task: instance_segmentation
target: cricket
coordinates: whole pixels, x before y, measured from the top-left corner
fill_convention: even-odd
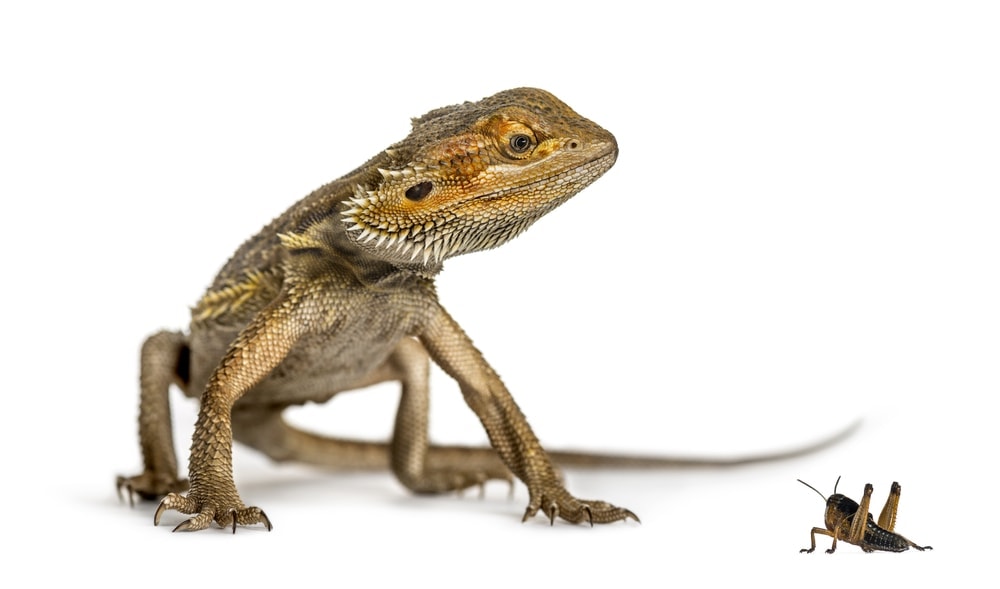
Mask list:
[[[798,481],[816,492],[826,501],[825,522],[826,528],[813,527],[811,531],[811,547],[799,551],[803,553],[812,553],[816,547],[816,534],[833,537],[833,543],[826,553],[831,554],[835,552],[838,540],[856,545],[866,552],[882,551],[895,552],[903,552],[911,547],[921,551],[933,549],[931,546],[920,546],[894,531],[901,488],[899,482],[893,482],[889,495],[876,523],[869,511],[873,485],[866,484],[863,497],[860,504],[842,494],[837,493],[840,477],[837,478],[833,494],[827,498],[815,488],[800,479]]]

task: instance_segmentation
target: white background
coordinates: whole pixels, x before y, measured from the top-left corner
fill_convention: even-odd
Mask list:
[[[979,585],[995,582],[996,409],[1000,351],[998,199],[1000,195],[1000,21],[988,2],[730,2],[577,4],[508,2],[371,3],[369,7],[192,3],[34,3],[0,8],[0,188],[4,269],[3,522],[7,579],[97,581],[103,586],[343,586],[403,584],[454,586],[708,586]],[[171,535],[178,513],[154,529],[151,503],[130,510],[114,497],[113,477],[140,469],[136,432],[138,349],[144,337],[159,328],[183,328],[190,306],[240,242],[310,190],[346,172],[407,133],[409,116],[520,85],[544,87],[617,135],[622,154],[606,176],[505,248],[450,261],[439,281],[441,298],[496,367],[548,447],[720,457],[786,448],[828,436],[858,417],[863,429],[838,447],[803,459],[734,470],[567,473],[572,491],[631,507],[643,522],[591,528],[536,520],[520,524],[527,492],[491,483],[484,497],[411,498],[388,474],[344,475],[270,463],[247,449],[236,448],[236,477],[244,499],[267,510],[276,527]],[[797,477],[829,494],[839,474],[841,491],[857,499],[868,481],[880,506],[893,479],[904,485],[898,530],[935,551],[868,555],[846,544],[834,555],[800,555],[812,526],[822,524],[823,504]],[[389,387],[297,412],[293,419],[325,431],[383,438],[391,425],[396,393]],[[452,382],[436,375],[432,435],[439,442],[481,444],[486,438]],[[196,409],[176,395],[177,447],[185,458]]]

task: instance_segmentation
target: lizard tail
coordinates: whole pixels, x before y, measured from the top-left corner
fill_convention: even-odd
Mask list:
[[[679,456],[675,457],[657,456],[626,455],[580,451],[546,451],[553,462],[562,467],[590,469],[595,468],[638,469],[671,468],[707,468],[736,467],[795,458],[823,450],[842,441],[854,433],[861,426],[861,420],[857,420],[839,432],[810,444],[780,451],[729,457],[713,457]],[[428,465],[454,465],[494,467],[501,464],[494,450],[488,447],[431,446],[428,455]]]

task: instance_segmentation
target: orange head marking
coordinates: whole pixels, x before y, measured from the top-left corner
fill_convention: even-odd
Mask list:
[[[517,88],[480,101],[439,109],[415,120],[409,137],[388,150],[376,184],[357,186],[354,197],[345,203],[344,220],[358,244],[386,260],[404,263],[438,263],[447,257],[497,246],[510,239],[604,173],[615,162],[617,147],[613,135],[579,115],[546,91]]]

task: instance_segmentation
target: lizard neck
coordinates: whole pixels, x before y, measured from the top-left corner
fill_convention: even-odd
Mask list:
[[[282,246],[295,258],[306,260],[313,258],[311,265],[325,266],[340,265],[352,271],[362,282],[369,284],[395,281],[410,275],[430,280],[442,270],[442,262],[426,263],[422,260],[402,259],[387,255],[379,249],[366,247],[349,230],[343,219],[352,206],[351,200],[358,191],[375,189],[382,177],[377,170],[387,163],[388,155],[382,153],[347,175],[316,190],[291,209],[297,213],[294,218],[288,219],[277,233]]]

